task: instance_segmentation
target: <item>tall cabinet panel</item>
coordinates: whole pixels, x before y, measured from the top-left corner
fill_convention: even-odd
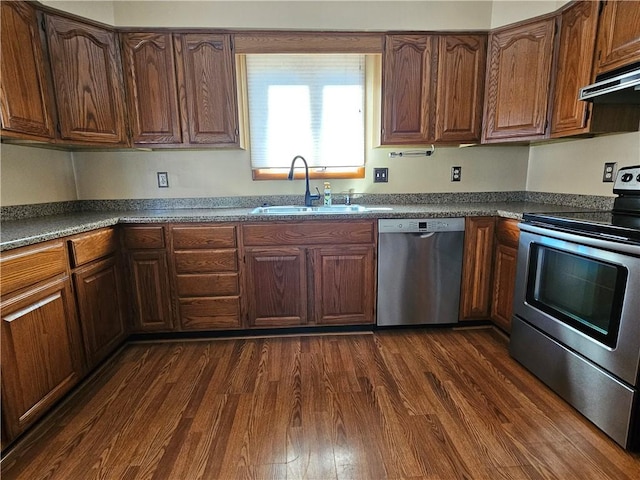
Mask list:
[[[124,111],[124,94],[121,77],[120,60],[115,32],[59,16],[46,14],[45,18],[50,60],[57,105],[60,136],[64,140],[80,143],[123,145],[127,143],[127,136]]]
[[[36,11],[30,4],[23,2],[5,2],[1,3],[1,22],[2,42],[0,42],[0,52],[1,70],[0,91],[2,130],[3,135],[44,140],[52,139],[55,135],[52,117],[52,103],[46,77],[44,59],[38,31]]]
[[[172,35],[171,33],[121,33],[121,40],[123,61],[127,90],[127,99],[129,118],[132,131],[132,142],[137,145],[152,144],[178,144],[182,142],[182,137],[179,112]]]
[[[423,35],[387,35],[385,39],[385,48],[383,70],[382,131],[381,144],[416,144],[430,142],[432,135],[430,131],[432,112],[432,97],[435,90],[431,80],[435,37]]]
[[[547,135],[547,116],[554,40],[555,18],[549,18],[498,29],[489,35],[489,56],[485,95],[483,142],[499,142],[511,139],[515,141],[541,139]]]
[[[596,74],[608,72],[635,62],[640,62],[640,1],[621,1],[609,0],[604,4],[600,19],[598,36],[596,60]]]
[[[231,39],[231,35],[203,34],[194,34],[175,35],[175,43],[178,65],[178,83],[181,89],[179,95],[185,101],[184,124],[188,126],[188,144],[212,144],[230,146],[239,146],[237,102]]]

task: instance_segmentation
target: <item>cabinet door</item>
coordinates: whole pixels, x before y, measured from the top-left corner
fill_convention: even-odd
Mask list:
[[[438,38],[438,61],[435,142],[470,142],[479,141],[481,136],[482,114],[486,57],[486,47],[487,39],[485,35],[443,35]]]
[[[7,437],[12,438],[22,432],[67,393],[81,378],[83,371],[83,354],[69,277],[59,277],[43,282],[3,300],[0,307],[1,330],[2,407]]]
[[[434,88],[432,78],[432,63],[434,59],[434,48],[435,36],[419,35],[387,35],[385,41],[382,96],[383,100],[381,144],[416,144],[430,142],[433,136],[431,129],[433,112],[431,107],[434,96]]]
[[[96,262],[77,270],[73,275],[86,354],[89,368],[93,367],[110,353],[124,340],[126,333],[124,317],[124,306],[120,282],[120,274],[115,257],[111,257],[102,261]]]
[[[511,331],[511,319],[513,312],[513,300],[515,284],[517,257],[517,249],[503,244],[498,244],[495,257],[493,294],[491,312],[491,318],[498,326],[507,331]]]
[[[310,257],[314,274],[313,281],[314,323],[319,324],[368,324],[374,321],[374,305],[375,279],[374,246],[338,246],[317,248],[310,250]]]
[[[1,2],[1,21],[2,41],[0,45],[1,78],[0,93],[3,134],[21,137],[45,140],[54,138],[54,130],[52,118],[51,98],[46,78],[44,60],[39,36],[35,9],[27,2]]]
[[[114,32],[55,15],[45,15],[50,59],[58,113],[60,135],[62,139],[82,143],[127,144],[124,111],[124,98],[117,42]]]
[[[465,223],[465,234],[461,297],[460,320],[488,319],[490,315],[492,286],[491,281],[492,275],[495,223],[495,217],[467,217]]]
[[[576,3],[562,13],[560,27],[560,35],[554,94],[552,106],[551,136],[555,137],[583,133],[588,131],[588,113],[591,103],[578,100],[580,88],[592,82],[592,66],[598,15],[598,2],[588,1],[582,1]]]
[[[121,40],[124,72],[126,81],[129,119],[132,131],[132,140],[134,144],[178,144],[182,143],[172,37],[171,33],[121,33]]]
[[[165,331],[173,329],[173,324],[167,258],[165,251],[134,251],[128,253],[128,260],[134,322],[134,329],[138,331]]]
[[[503,141],[507,139],[526,140],[544,138],[547,131],[547,115],[552,62],[555,19],[551,18],[505,28],[491,34],[489,38],[489,55],[484,115],[483,142]]]
[[[304,250],[296,247],[268,247],[264,248],[249,248],[245,249],[246,267],[246,295],[248,319],[249,325],[253,327],[269,327],[305,325],[307,321],[307,275]]]
[[[605,3],[600,18],[597,45],[597,53],[595,59],[595,66],[596,74],[607,72],[640,61],[640,1],[618,1],[610,0]]]
[[[181,90],[180,95],[185,101],[184,124],[189,127],[185,135],[189,144],[208,144],[226,146],[238,146],[239,142],[235,74],[230,35],[200,34],[175,35],[175,46],[178,65],[178,82]]]

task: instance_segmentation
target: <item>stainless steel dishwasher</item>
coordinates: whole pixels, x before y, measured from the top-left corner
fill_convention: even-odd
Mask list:
[[[464,218],[439,218],[435,219],[380,219],[378,225],[378,272],[377,325],[384,326],[430,324],[453,324],[458,322],[464,235]]]

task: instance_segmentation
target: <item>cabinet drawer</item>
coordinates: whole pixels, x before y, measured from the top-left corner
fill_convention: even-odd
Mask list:
[[[114,229],[103,230],[73,238],[69,242],[72,262],[75,267],[79,266],[108,255],[117,250],[117,240]]]
[[[238,273],[220,273],[214,274],[177,275],[177,286],[178,296],[182,297],[227,296],[239,294]]]
[[[231,225],[229,226],[217,226],[187,227],[172,227],[173,250],[186,249],[209,248],[207,249],[232,248],[236,247],[236,227]]]
[[[228,250],[213,250],[191,251],[181,251],[174,254],[176,269],[177,274],[186,273],[205,273],[228,272],[233,272],[238,270],[236,249],[230,249]]]
[[[64,242],[59,242],[46,244],[33,247],[28,247],[17,249],[8,253],[3,253],[0,259],[0,268],[1,272],[0,283],[0,289],[3,295],[52,277],[67,272],[67,262]]]
[[[318,222],[312,221],[301,223],[261,224],[243,225],[243,241],[246,246],[292,245],[329,244],[352,244],[373,243],[375,238],[373,221],[325,222]]]
[[[208,298],[181,300],[180,305],[181,325],[183,330],[200,330],[216,328],[240,328],[240,306],[238,297],[225,297],[223,298]]]
[[[518,221],[511,219],[506,219],[500,218],[497,223],[496,234],[499,243],[516,248],[518,247],[519,235],[519,228],[517,227]]]
[[[165,247],[164,236],[164,227],[160,226],[146,226],[142,227],[126,227],[124,231],[124,246],[128,249],[161,249]]]

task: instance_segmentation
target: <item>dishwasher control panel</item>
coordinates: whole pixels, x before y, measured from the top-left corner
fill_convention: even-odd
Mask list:
[[[422,219],[410,218],[404,219],[380,219],[378,222],[378,230],[379,234],[388,233],[411,233],[457,231],[464,231],[464,218],[438,218]]]

